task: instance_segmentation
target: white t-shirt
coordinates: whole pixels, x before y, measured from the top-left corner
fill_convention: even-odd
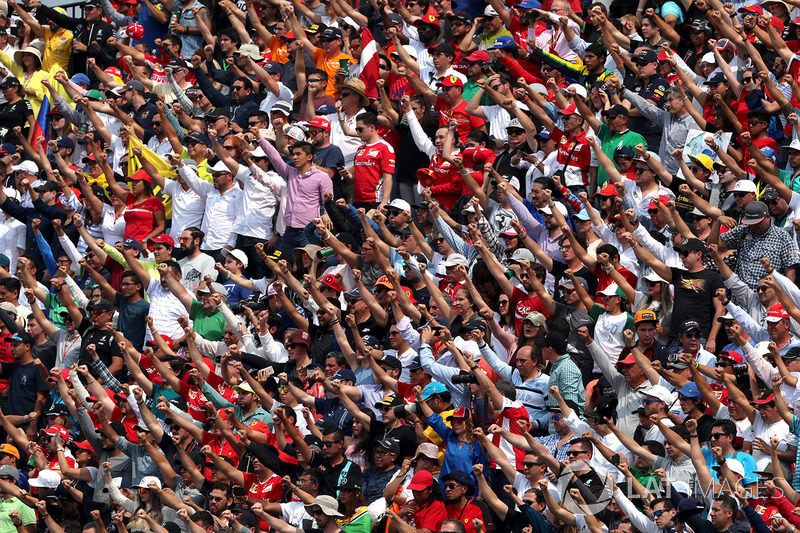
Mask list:
[[[151,277],[151,281],[146,291],[150,299],[151,304],[150,309],[150,314],[153,318],[154,326],[160,333],[168,336],[174,339],[183,337],[185,333],[176,320],[181,316],[189,316],[187,310],[177,297],[163,287],[160,280]],[[189,320],[190,325],[193,323]]]
[[[744,439],[751,442],[756,438],[762,439],[765,443],[770,444],[772,438],[777,437],[779,441],[778,449],[782,451],[787,450],[788,446],[796,446],[798,443],[798,437],[792,433],[789,425],[782,419],[777,422],[768,425],[757,412],[755,420],[749,431],[745,434]],[[771,462],[771,456],[753,448],[752,453],[759,471],[764,470]]]
[[[206,275],[211,276],[212,280],[216,280],[217,274],[214,268],[215,262],[213,258],[209,255],[201,252],[198,256],[192,259],[186,258],[182,259],[178,262],[182,269],[181,283],[188,291],[193,293],[195,291]]]
[[[118,217],[113,207],[104,203],[102,215],[102,228],[103,238],[105,242],[113,246],[118,242],[124,241],[124,234],[126,226],[126,222],[124,216],[124,208]]]
[[[609,359],[612,365],[616,365],[620,354],[625,345],[624,342],[623,332],[629,317],[628,313],[624,312],[617,315],[612,315],[607,312],[603,312],[598,318],[595,327],[595,340]],[[600,372],[599,367],[595,364],[594,372]]]
[[[170,234],[176,242],[177,242],[184,229],[188,227],[201,227],[205,209],[205,200],[191,189],[185,191],[178,181],[167,179],[164,188],[164,192],[171,197],[173,207],[172,214],[172,223]]]

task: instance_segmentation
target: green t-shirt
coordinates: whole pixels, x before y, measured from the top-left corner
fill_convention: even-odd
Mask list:
[[[780,178],[786,186],[790,188],[794,193],[800,193],[800,171],[795,171],[779,170],[779,174]]]
[[[614,151],[620,146],[627,146],[636,154],[635,146],[642,143],[647,150],[647,142],[642,135],[631,130],[628,130],[622,133],[618,133],[612,132],[606,124],[601,124],[600,130],[597,135],[601,142],[602,151],[613,161]],[[598,190],[610,179],[602,167],[598,167],[597,186]]]
[[[340,524],[341,530],[345,533],[371,533],[373,525],[366,506],[364,506],[356,511],[355,515],[350,520]]]
[[[203,304],[197,300],[193,300],[190,312],[190,317],[193,321],[193,327],[194,331],[210,341],[218,341],[223,338],[226,324],[224,317],[221,312],[215,309],[210,313],[206,312],[203,308]]]
[[[180,394],[172,388],[168,388],[157,384],[153,384],[152,389],[153,406],[151,410],[156,417],[164,420],[166,417],[165,413],[156,408],[155,405],[160,396],[164,396],[168,402],[173,399],[181,398]]]
[[[13,524],[9,516],[10,512],[15,510],[19,512],[21,522],[25,526],[37,523],[36,516],[34,510],[26,505],[16,497],[10,499],[0,500],[0,533],[17,533],[17,529]]]
[[[57,295],[50,293],[46,293],[45,304],[48,311],[48,318],[53,325],[60,329],[65,330],[64,317],[62,317],[60,313],[67,310]]]

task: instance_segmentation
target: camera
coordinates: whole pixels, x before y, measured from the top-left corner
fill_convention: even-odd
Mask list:
[[[393,409],[393,411],[395,418],[406,418],[410,414],[419,415],[420,412],[419,407],[415,402],[415,404],[395,406]]]
[[[734,364],[732,365],[732,369],[734,373],[737,377],[747,375],[748,371],[748,364],[746,363],[742,363],[738,364]]]
[[[498,73],[504,70],[504,66],[495,60],[491,60],[484,63],[481,67],[481,72],[486,75],[489,75],[494,73]]]
[[[452,384],[466,384],[477,383],[477,377],[471,372],[467,372],[459,375],[456,375],[451,378]]]
[[[239,314],[244,312],[244,307],[248,307],[253,311],[262,311],[268,309],[268,297],[263,296],[260,292],[257,291],[252,293],[249,297],[242,300],[238,303],[230,306],[232,313]]]

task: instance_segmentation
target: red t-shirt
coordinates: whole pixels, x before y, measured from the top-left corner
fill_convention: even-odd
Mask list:
[[[598,279],[595,302],[602,305],[602,295],[599,293],[614,282],[613,280],[603,269],[602,267],[598,262],[592,274]],[[637,277],[632,272],[621,266],[618,271],[632,287],[636,287],[637,283]]]
[[[283,484],[282,479],[279,475],[274,474],[264,482],[259,482],[258,477],[255,473],[244,473],[244,487],[247,492],[247,496],[252,498],[274,503],[280,502],[283,494]],[[264,531],[268,531],[270,527],[266,522],[260,520],[260,528]]]
[[[155,226],[155,212],[165,210],[163,203],[159,198],[153,197],[148,198],[139,204],[135,204],[135,197],[129,193],[126,203],[127,207],[123,215],[126,222],[124,238],[132,238],[138,241],[142,241],[145,236],[152,232]]]
[[[530,417],[526,408],[519,402],[510,400],[505,397],[503,408],[493,423],[507,430],[514,434],[521,435],[517,422],[519,420],[529,421]],[[526,453],[523,449],[513,447],[506,439],[503,439],[500,433],[495,433],[492,438],[492,442],[502,450],[510,461],[514,460],[516,470],[522,470],[524,458]],[[494,467],[495,464],[493,460],[490,466]]]
[[[233,464],[239,464],[239,457],[229,442],[223,438],[219,439],[215,437],[213,433],[203,431],[202,436],[202,440],[201,444],[210,446],[213,452],[220,457],[229,457],[233,462]]]
[[[465,185],[458,169],[439,155],[435,154],[431,159],[429,168],[430,172],[422,173],[418,173],[419,181],[423,188],[430,188],[433,197],[445,207],[448,211],[461,196]]]
[[[777,155],[779,152],[778,146],[776,141],[770,137],[767,137],[759,139],[752,139],[752,145],[755,149],[760,150],[767,147],[772,148]],[[748,162],[752,157],[750,148],[742,143],[743,155],[742,165],[741,166],[744,171],[753,174],[754,172],[751,167],[750,168]],[[741,141],[741,137],[739,137],[740,143]]]
[[[517,335],[520,335],[523,323],[528,314],[532,312],[537,311],[543,314],[547,318],[551,317],[542,303],[537,294],[532,297],[515,286],[512,294],[511,303],[515,312],[515,330]]]
[[[416,512],[408,516],[407,523],[417,530],[422,529],[429,529],[430,531],[437,532],[440,530],[443,520],[447,518],[447,513],[445,505],[442,501],[434,500],[430,500],[427,504],[417,509]]]
[[[131,413],[123,419],[122,412],[116,405],[112,412],[111,420],[116,421],[121,421],[126,430],[126,435],[123,436],[133,444],[137,444],[138,442],[137,432],[133,428],[135,425],[140,424],[135,414]]]
[[[481,508],[474,504],[472,499],[470,499],[464,508],[453,505],[446,505],[447,519],[454,519],[458,520],[464,524],[467,533],[477,533],[473,526],[473,519],[480,519],[486,523],[485,517]]]
[[[465,110],[468,104],[466,100],[462,100],[455,108],[451,107],[440,95],[434,107],[439,117],[439,127],[445,127],[449,124],[451,120],[456,120],[458,124],[458,135],[461,142],[466,143],[468,135],[473,131],[482,127],[485,125],[485,121],[466,112]]]
[[[16,360],[13,356],[11,350],[11,343],[4,342],[4,340],[13,335],[10,333],[6,333],[1,335],[0,336],[0,362],[7,363],[15,362]],[[9,381],[7,377],[0,379],[0,391],[4,391],[8,389],[9,385]]]
[[[576,167],[580,170],[580,179],[583,185],[588,185],[589,173],[589,169],[591,161],[591,152],[590,147],[586,140],[586,133],[582,131],[577,137],[570,138],[562,129],[556,128],[550,134],[551,139],[555,139],[558,144],[558,152],[557,156],[558,170],[563,169],[567,164],[565,185],[569,186],[582,185],[574,181],[573,175]]]
[[[379,140],[375,143],[362,145],[355,154],[354,162],[355,202],[379,202],[382,200],[383,174],[394,174],[395,164],[395,153],[390,144],[383,140]]]

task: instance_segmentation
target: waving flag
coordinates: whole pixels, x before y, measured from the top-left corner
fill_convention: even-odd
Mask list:
[[[370,99],[378,99],[377,79],[379,78],[380,70],[379,66],[380,62],[378,54],[379,50],[378,46],[371,33],[368,29],[364,28],[362,31],[362,51],[360,59],[360,66],[361,72],[359,78],[365,83],[366,89],[365,93]]]
[[[49,96],[46,92],[44,97],[37,116],[36,121],[33,125],[32,146],[36,149],[42,141],[47,142],[48,138],[49,125],[50,119],[46,116],[51,110],[49,99]]]

